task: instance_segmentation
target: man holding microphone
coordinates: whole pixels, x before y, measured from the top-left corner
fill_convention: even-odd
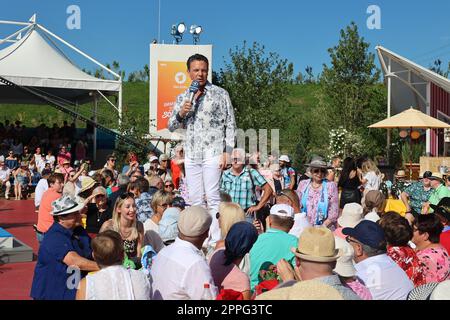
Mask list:
[[[179,129],[185,130],[185,162],[186,180],[190,205],[204,205],[206,200],[207,209],[214,219],[210,229],[209,242],[210,246],[220,239],[220,231],[216,214],[218,210],[220,199],[219,185],[221,174],[226,167],[229,156],[234,147],[235,141],[235,131],[236,127],[233,108],[227,91],[208,82],[209,61],[204,55],[196,54],[187,59],[187,69],[190,77],[193,82],[190,88],[178,96],[167,128],[172,132]]]

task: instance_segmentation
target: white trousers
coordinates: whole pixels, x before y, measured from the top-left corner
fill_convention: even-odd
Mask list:
[[[210,158],[201,160],[193,160],[186,157],[185,161],[186,181],[190,205],[200,205],[204,207],[206,202],[206,208],[212,217],[212,222],[209,233],[208,245],[214,245],[221,237],[220,229],[216,215],[219,209],[220,197],[220,184],[221,170],[219,167],[220,156]]]

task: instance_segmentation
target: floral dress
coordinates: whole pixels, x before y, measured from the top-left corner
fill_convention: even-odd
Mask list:
[[[392,246],[388,245],[387,250],[387,255],[403,269],[414,284],[415,287],[425,284],[425,278],[422,265],[415,251],[411,248],[407,246],[401,246],[403,247],[396,246]]]
[[[424,274],[426,283],[435,282],[441,282],[450,278],[450,258],[448,253],[445,248],[441,247],[437,247],[433,248],[429,248],[417,251],[417,255],[423,267]]]

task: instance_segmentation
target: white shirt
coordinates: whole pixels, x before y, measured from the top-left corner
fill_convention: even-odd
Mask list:
[[[1,169],[0,170],[0,180],[4,182],[8,176],[9,174],[10,176],[11,170],[9,168],[5,167],[5,170]]]
[[[43,195],[45,191],[49,188],[47,179],[41,178],[35,188],[35,200],[34,198],[35,207],[37,207],[39,206]]]
[[[289,234],[296,236],[298,238],[305,228],[310,227],[311,225],[308,221],[306,215],[306,213],[296,213],[294,216],[294,224],[290,231],[289,230]]]
[[[376,211],[375,210],[377,209],[374,209],[368,213],[364,218],[364,220],[367,220],[372,221],[376,223],[377,223],[379,219],[380,221],[380,217]]]
[[[365,191],[368,192],[365,190],[379,190],[379,187],[381,182],[381,178],[372,171],[368,171],[363,177],[363,179],[367,180],[366,184],[364,186]]]
[[[55,156],[51,155],[52,156],[46,155],[46,161],[48,161],[50,163],[51,167],[55,167],[54,166],[56,160]]]
[[[209,283],[211,292],[214,299],[217,295],[217,289],[214,284],[210,269],[203,253],[189,242],[176,238],[174,243],[162,249],[155,257],[151,271],[153,295],[153,299],[160,300],[185,300],[189,299],[194,300],[200,300],[203,293],[205,283]]]
[[[368,258],[360,262],[355,265],[356,274],[364,283],[371,293],[373,300],[406,300],[408,293],[414,288],[414,284],[408,277],[404,270],[399,267],[392,259],[385,254],[378,255]]]

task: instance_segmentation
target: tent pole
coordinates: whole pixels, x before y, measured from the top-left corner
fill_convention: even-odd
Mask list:
[[[410,150],[409,154],[410,162],[410,172],[409,176],[411,177],[409,177],[410,179],[408,180],[412,181],[412,126],[410,129]]]
[[[391,96],[392,92],[391,87],[391,77],[386,78],[388,82],[387,103],[387,117],[390,118],[391,116]],[[390,166],[390,157],[391,137],[391,129],[387,129],[387,148],[386,150],[387,162]],[[388,71],[388,73],[391,73],[391,58],[389,58]]]
[[[119,132],[122,132],[122,114],[123,110],[122,109],[122,88],[122,83],[121,81],[120,86],[119,93],[118,102],[119,122]]]
[[[93,139],[93,159],[94,163],[96,162],[97,154],[97,128],[98,127],[94,126]],[[97,95],[98,94],[94,93],[94,103],[93,116],[93,120],[96,124],[97,122],[97,108],[98,104],[97,99]]]

